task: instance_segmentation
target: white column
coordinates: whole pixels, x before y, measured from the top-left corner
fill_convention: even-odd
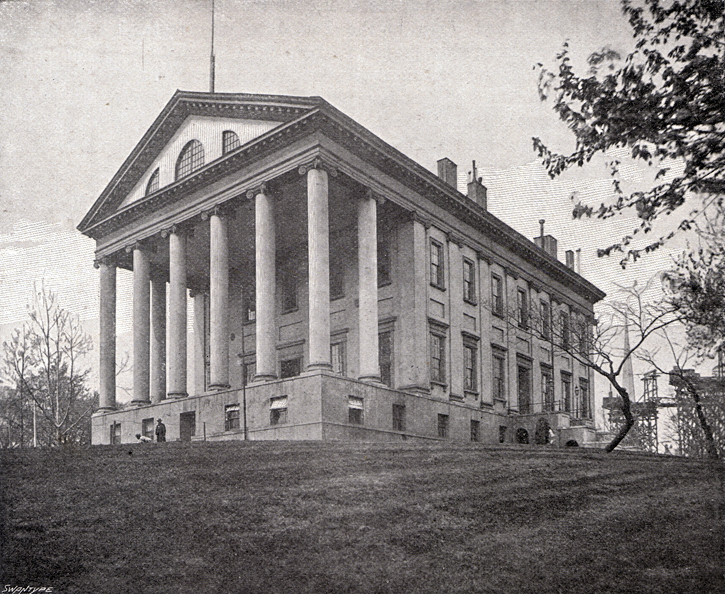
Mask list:
[[[358,200],[358,262],[359,318],[359,379],[369,381],[380,381],[380,377],[378,345],[378,293],[377,270],[377,202],[371,194]]]
[[[166,283],[164,279],[154,276],[151,281],[151,323],[150,384],[150,397],[152,403],[157,403],[166,398]]]
[[[206,309],[206,294],[202,292],[193,292],[191,296],[193,300],[194,325],[193,330],[194,335],[193,368],[193,381],[194,395],[202,395],[205,391],[206,349],[205,323]]]
[[[187,397],[187,302],[186,293],[187,289],[186,268],[186,237],[181,229],[173,228],[169,234],[169,307],[168,324],[169,324],[167,353],[168,367],[168,398],[174,398]]]
[[[228,219],[215,210],[210,216],[210,346],[210,389],[225,389],[229,387],[229,307],[228,296],[229,274]]]
[[[271,380],[276,378],[276,328],[275,305],[276,283],[276,246],[274,205],[273,198],[266,192],[266,188],[262,187],[255,197],[255,273],[256,295],[256,371],[255,380]]]
[[[133,335],[133,375],[134,379],[132,404],[146,404],[150,402],[149,395],[150,331],[150,268],[148,254],[137,244],[133,249],[133,324],[134,328]]]
[[[328,173],[320,168],[307,171],[308,225],[309,294],[309,355],[308,370],[321,369],[331,369],[330,348],[330,302],[329,279],[329,231],[328,208]]]
[[[97,264],[100,272],[100,309],[99,332],[100,336],[99,345],[99,411],[115,410],[116,406],[115,394],[116,390],[115,376],[116,354],[116,266],[100,260]]]

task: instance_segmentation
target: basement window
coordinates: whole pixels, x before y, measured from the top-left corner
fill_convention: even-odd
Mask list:
[[[240,428],[240,408],[239,404],[225,405],[225,431],[231,431]]]
[[[287,396],[282,396],[280,397],[271,398],[270,403],[270,425],[287,424]]]
[[[154,419],[152,418],[142,419],[142,435],[149,438],[153,440],[154,438]]]
[[[349,412],[348,417],[348,421],[350,424],[363,425],[363,399],[358,397],[349,396],[349,400],[348,409]]]

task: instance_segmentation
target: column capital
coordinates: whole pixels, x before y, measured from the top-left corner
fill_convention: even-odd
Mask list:
[[[160,234],[162,238],[166,239],[173,234],[178,235],[183,234],[186,238],[194,238],[194,231],[193,227],[188,224],[181,223],[179,224],[174,224],[167,228],[161,230]]]
[[[459,248],[459,249],[463,247],[464,243],[464,239],[456,234],[452,232],[448,232],[446,235],[449,242],[456,244]]]
[[[491,266],[492,264],[492,259],[484,252],[480,250],[477,250],[477,258],[482,261],[484,261],[487,265]]]
[[[361,198],[375,200],[378,206],[382,206],[386,201],[385,197],[375,192],[370,188],[365,188],[364,192],[361,196]]]
[[[316,169],[320,169],[326,171],[330,176],[335,177],[338,175],[338,171],[336,167],[324,161],[321,157],[316,157],[311,162],[298,166],[298,171],[300,175],[305,175],[311,170]]]
[[[234,209],[232,207],[225,204],[218,204],[209,209],[205,210],[201,212],[201,219],[205,221],[209,219],[213,216],[224,217],[233,217],[235,213]]]
[[[431,220],[421,215],[418,211],[414,210],[410,212],[411,220],[423,224],[426,230],[431,227]]]
[[[268,182],[263,182],[257,186],[250,189],[246,193],[247,199],[252,200],[259,194],[269,195],[269,186]]]
[[[94,259],[93,263],[94,269],[99,269],[101,265],[108,266],[117,266],[117,263],[115,255],[102,256],[104,257]]]

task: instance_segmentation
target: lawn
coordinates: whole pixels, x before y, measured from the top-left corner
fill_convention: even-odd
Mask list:
[[[0,452],[0,530],[2,585],[48,587],[59,593],[150,593],[205,592],[374,593],[615,593],[700,594],[725,592],[723,537],[723,467],[679,458],[569,449],[497,447],[463,444],[377,444],[262,442],[144,444],[79,449],[8,451]]]

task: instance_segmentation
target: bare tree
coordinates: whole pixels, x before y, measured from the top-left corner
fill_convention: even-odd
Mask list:
[[[558,319],[554,319],[551,305],[543,310],[531,304],[524,312],[518,307],[507,312],[507,323],[529,333],[533,337],[549,342],[554,352],[567,355],[606,379],[619,396],[624,422],[604,451],[611,452],[620,444],[635,423],[632,411],[632,397],[623,380],[625,368],[637,352],[661,330],[678,320],[674,309],[666,306],[649,304],[645,297],[653,280],[642,287],[635,283],[629,287],[618,286],[622,298],[604,305],[598,319],[588,319],[582,315],[575,315],[573,319],[568,312],[559,311]]]
[[[78,441],[86,428],[93,409],[93,396],[85,385],[89,370],[82,367],[83,358],[93,349],[90,336],[84,332],[78,318],[58,305],[56,294],[43,289],[35,291],[32,303],[29,307],[29,320],[13,333],[10,340],[3,343],[3,358],[1,364],[4,380],[34,403],[41,419],[47,443],[57,445],[72,441]]]

